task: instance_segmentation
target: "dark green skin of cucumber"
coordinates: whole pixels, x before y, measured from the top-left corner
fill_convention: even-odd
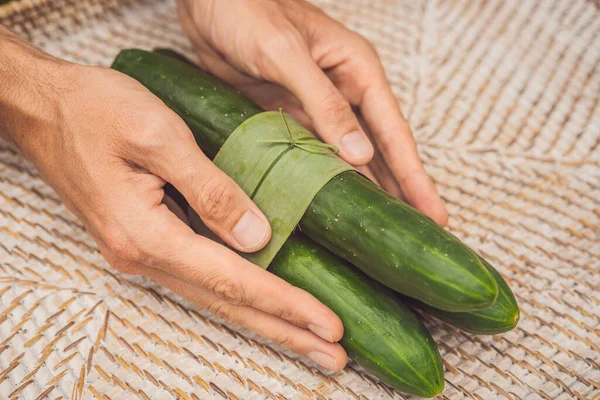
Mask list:
[[[398,301],[395,293],[372,280],[343,260],[301,235],[294,234],[284,245],[270,266],[268,270],[290,283],[309,292],[334,311],[342,320],[344,327],[344,336],[340,342],[350,357],[368,371],[397,390],[425,397],[434,397],[443,391],[444,383],[442,361],[435,342],[421,321],[404,305]]]
[[[484,309],[470,312],[451,312],[440,310],[413,299],[402,296],[401,299],[411,305],[417,307],[443,321],[464,331],[476,334],[489,335],[503,333],[512,330],[518,323],[520,316],[519,306],[513,293],[509,286],[497,270],[486,261],[482,259],[483,263],[495,279],[499,289],[498,297],[494,304]]]
[[[397,390],[428,397],[441,393],[444,384],[442,363],[436,346],[427,329],[399,298],[398,294],[379,284],[342,259],[310,240],[297,231],[286,242],[269,267],[269,271],[293,285],[306,290],[333,310],[340,318],[344,327],[344,335],[340,342],[350,357],[368,371]],[[191,228],[203,235],[207,228],[198,220],[192,219]],[[189,205],[183,200],[181,205],[185,210]]]
[[[355,172],[345,172],[328,182],[315,197],[299,224],[300,230],[313,240],[355,265],[367,274],[392,289],[440,309],[451,311],[471,311],[487,307],[495,301],[498,290],[495,281],[473,251],[430,219],[406,204],[392,197],[366,178]],[[198,144],[208,157],[213,157],[236,127],[247,118],[264,110],[230,86],[174,57],[134,49],[121,51],[113,64],[113,68],[135,78],[161,99],[185,121],[192,131]]]
[[[166,49],[160,49],[160,54],[131,49],[121,51],[113,63],[112,68],[131,76],[140,82],[158,97],[184,120],[194,135],[196,141],[204,153],[212,159],[217,153],[231,132],[240,124],[253,115],[263,112],[263,109],[251,101],[215,101],[217,96],[226,99],[246,99],[240,92],[225,83],[206,73],[202,73],[181,55]]]

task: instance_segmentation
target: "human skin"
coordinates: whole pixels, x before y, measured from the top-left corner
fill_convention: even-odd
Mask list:
[[[221,318],[250,329],[332,370],[342,370],[348,359],[338,342],[344,333],[342,323],[333,312],[308,293],[255,266],[227,248],[195,233],[168,208],[163,187],[167,181],[180,191],[208,227],[232,248],[248,252],[260,250],[270,239],[270,227],[264,215],[231,179],[213,165],[198,147],[184,122],[138,82],[112,69],[78,65],[51,57],[0,26],[0,136],[18,146],[62,199],[65,205],[80,218],[110,265],[122,273],[144,275],[190,299]],[[386,82],[374,49],[365,41],[305,2],[294,1],[239,0],[223,1],[180,1],[179,8],[183,26],[196,47],[203,66],[239,88],[265,106],[282,106],[309,125],[326,140],[340,147],[343,158],[363,167],[373,157],[373,149],[349,104],[359,107],[367,127],[383,155],[367,172],[387,188],[444,224],[447,214],[417,155],[415,143]],[[289,5],[297,14],[293,23],[285,12]],[[314,17],[323,30],[309,24]],[[298,24],[305,18],[308,25]]]
[[[178,11],[183,28],[192,41],[202,67],[243,92],[266,109],[276,109],[280,107],[314,130],[324,140],[339,147],[341,157],[350,163],[361,167],[360,171],[372,178],[388,192],[406,201],[428,215],[440,225],[447,225],[447,213],[430,177],[426,173],[417,152],[417,148],[408,124],[402,115],[375,50],[369,41],[326,15],[323,11],[303,0],[178,0]]]

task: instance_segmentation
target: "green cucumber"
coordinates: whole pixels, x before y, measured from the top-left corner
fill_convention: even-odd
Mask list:
[[[496,282],[472,251],[455,237],[427,217],[381,190],[372,182],[355,172],[346,172],[333,179],[318,193],[300,222],[299,227],[308,237],[355,265],[368,275],[392,289],[440,309],[451,311],[470,311],[485,308],[495,301],[498,291]],[[174,57],[133,49],[121,51],[114,62],[113,68],[135,78],[161,99],[185,121],[192,131],[199,146],[209,157],[213,157],[234,129],[247,118],[263,110],[236,90],[208,74]]]
[[[395,293],[366,276],[343,260],[306,238],[295,233],[284,245],[270,266],[268,270],[290,283],[309,292],[335,312],[344,324],[344,336],[340,342],[351,359],[392,387],[401,391],[425,397],[434,397],[443,391],[444,383],[442,361],[435,342],[423,324],[407,307],[397,300]]]
[[[344,334],[340,342],[349,356],[366,370],[397,390],[432,398],[443,390],[444,383],[442,362],[436,346],[430,334],[422,323],[399,298],[397,294],[368,277],[345,261],[332,254],[297,231],[286,242],[269,266],[269,271],[289,283],[310,293],[335,312],[340,318],[344,327]],[[190,208],[188,214],[190,224],[195,232],[210,237],[214,236]],[[179,203],[187,208],[187,202]]]
[[[476,334],[490,335],[502,333],[512,330],[518,323],[520,316],[520,312],[518,304],[512,291],[507,283],[496,269],[483,259],[481,260],[495,279],[499,289],[499,294],[497,299],[494,304],[484,309],[470,312],[451,312],[440,310],[413,299],[402,296],[401,299],[409,304],[417,307],[443,321],[462,330]]]
[[[349,356],[366,370],[397,390],[432,398],[443,390],[444,383],[442,362],[437,348],[430,334],[422,323],[399,298],[396,293],[376,282],[342,259],[332,254],[297,231],[286,242],[269,266],[269,271],[289,283],[310,293],[335,312],[340,318],[344,327],[344,334],[340,342]],[[195,232],[209,236],[213,235],[190,208],[194,215],[188,214],[191,227]],[[181,198],[181,207],[188,208],[187,202]]]
[[[374,279],[403,294],[440,309],[455,311],[470,311],[487,307],[496,300],[497,286],[492,276],[482,267],[477,255],[455,237],[426,216],[380,189],[370,181],[355,173],[346,173],[333,179],[317,194],[300,223],[301,230],[310,238],[358,267]]]

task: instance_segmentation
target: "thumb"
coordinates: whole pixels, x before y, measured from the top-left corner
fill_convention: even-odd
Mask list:
[[[235,182],[211,162],[200,150],[196,149],[180,162],[183,166],[171,173],[170,181],[184,196],[191,206],[210,229],[228,244],[241,251],[252,252],[259,250],[270,240],[271,230],[268,220],[260,210]]]
[[[197,146],[190,133],[189,140],[177,140],[161,149],[159,153],[148,157],[144,162],[146,168],[172,184],[183,196],[204,222],[207,227],[233,248],[246,252],[252,252],[260,250],[270,240],[271,230],[268,220],[256,205],[234,181],[212,163]]]

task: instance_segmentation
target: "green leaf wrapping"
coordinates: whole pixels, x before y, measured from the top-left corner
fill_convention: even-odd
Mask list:
[[[300,123],[291,117],[275,112],[264,112],[251,117],[238,126],[222,147],[213,162],[237,183],[247,193],[269,220],[272,230],[271,241],[261,250],[254,253],[240,253],[244,258],[266,269],[291,234],[315,196],[323,186],[338,174],[354,168],[337,156],[330,146],[320,141]]]

